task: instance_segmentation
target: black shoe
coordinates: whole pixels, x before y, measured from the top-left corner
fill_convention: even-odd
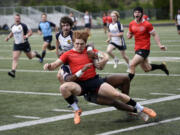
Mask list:
[[[42,63],[43,63],[43,58],[39,58],[39,62]]]
[[[54,50],[55,48],[55,46],[48,45],[50,46],[46,47],[50,50]]]
[[[11,71],[7,73],[9,74],[8,75],[14,78],[15,78],[15,72]]]
[[[163,68],[161,70],[165,72],[166,75],[169,75],[169,71],[168,70],[165,62],[162,63]]]

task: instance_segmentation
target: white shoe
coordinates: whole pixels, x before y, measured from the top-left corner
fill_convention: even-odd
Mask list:
[[[118,62],[119,64],[119,59],[117,58],[115,58],[114,61],[114,68],[117,68]]]
[[[148,121],[149,117],[148,115],[143,112],[138,112],[138,117],[145,121],[145,122]]]
[[[127,68],[126,72],[129,73],[130,73],[130,68]]]
[[[126,72],[129,73],[130,73],[130,68],[129,64],[127,64],[127,68]]]

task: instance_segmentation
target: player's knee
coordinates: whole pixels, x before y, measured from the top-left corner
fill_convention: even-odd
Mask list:
[[[14,56],[16,57],[13,57],[13,61],[17,61],[19,57],[18,56]]]
[[[111,51],[110,50],[106,50],[106,53],[111,54]]]
[[[62,94],[67,93],[65,92],[70,91],[70,89],[69,85],[65,84],[61,85],[59,89]]]
[[[152,69],[150,67],[142,69],[145,71],[143,72],[148,72]]]
[[[129,64],[130,69],[134,69],[136,65],[134,63],[130,63],[130,66]]]

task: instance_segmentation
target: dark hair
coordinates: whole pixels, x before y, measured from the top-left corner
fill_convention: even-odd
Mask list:
[[[142,13],[143,15],[143,8],[141,7],[138,7],[134,8],[133,12],[138,11]]]
[[[61,28],[61,24],[63,23],[65,23],[63,24],[68,23],[72,29],[73,23],[73,22],[71,18],[67,16],[65,16],[61,18],[60,21],[60,26]]]

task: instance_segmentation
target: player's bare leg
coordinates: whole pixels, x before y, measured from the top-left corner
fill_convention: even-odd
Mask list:
[[[42,57],[40,61],[42,63],[44,58],[46,54],[46,50],[49,44],[48,42],[44,42],[43,45],[42,49],[42,53],[41,57]]]
[[[74,119],[74,124],[79,124],[80,122],[80,116],[82,112],[82,111],[78,106],[77,102],[74,100],[74,96],[77,96],[81,94],[81,88],[77,83],[71,82],[67,82],[63,84],[60,87],[60,91],[65,100],[69,103],[75,112]]]
[[[15,76],[16,69],[17,67],[19,58],[21,54],[21,51],[13,51],[13,58],[12,65],[12,69],[9,73],[8,71],[8,75],[14,78]]]
[[[136,54],[133,58],[130,63],[130,71],[128,75],[131,81],[134,77],[135,73],[135,69],[137,65],[144,61],[144,58]]]

